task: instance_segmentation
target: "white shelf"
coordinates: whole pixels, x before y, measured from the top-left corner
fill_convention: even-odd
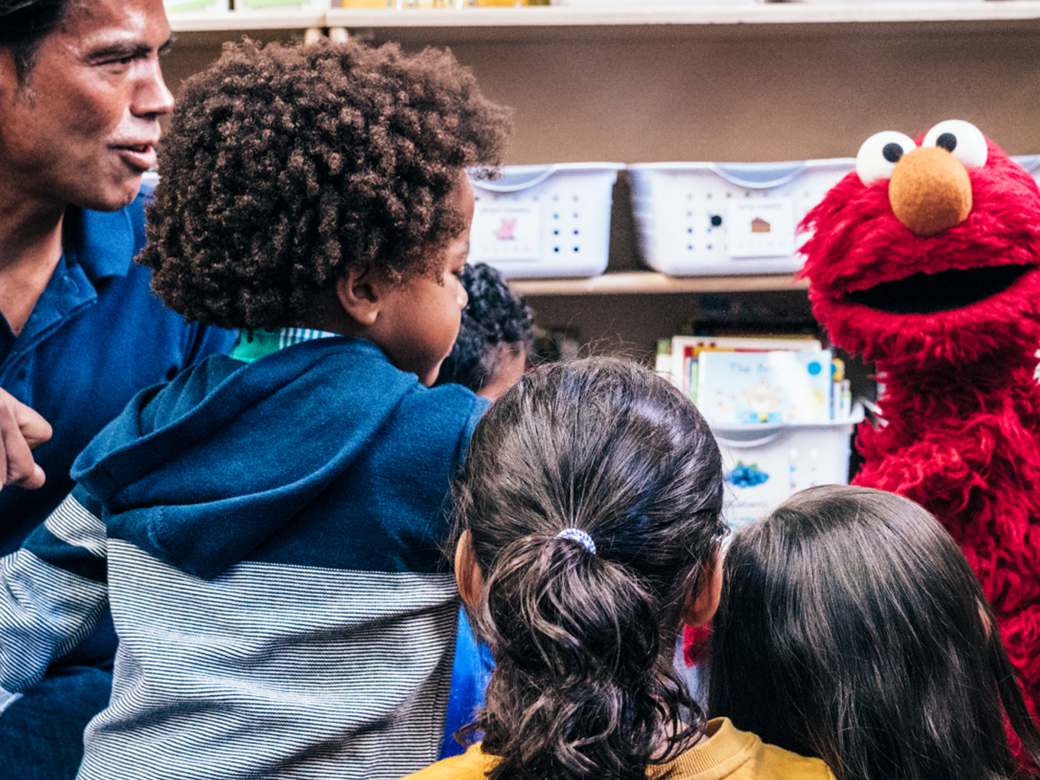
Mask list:
[[[595,277],[576,279],[511,279],[508,286],[525,296],[607,295],[726,292],[757,292],[803,290],[808,289],[808,282],[789,275],[751,275],[684,277],[673,277],[658,273],[637,271],[633,272],[608,273]]]
[[[172,30],[176,33],[193,32],[223,32],[234,33],[247,30],[304,30],[310,28],[321,28],[325,26],[325,12],[306,12],[298,10],[249,10],[220,13],[167,13]]]
[[[400,27],[437,26],[441,27],[504,26],[560,27],[565,26],[624,26],[628,27],[787,24],[873,23],[1024,20],[1040,18],[1040,3],[1029,0],[1002,0],[997,2],[777,3],[754,4],[628,5],[551,6],[451,9],[376,10],[364,9],[331,9],[325,16],[329,26],[362,27]]]
[[[699,28],[711,29],[740,27],[743,34],[748,26],[775,26],[796,25],[873,24],[894,25],[928,23],[953,24],[963,23],[1040,22],[1040,3],[1033,0],[991,0],[987,2],[961,2],[871,2],[672,5],[554,6],[417,9],[396,10],[335,8],[325,12],[282,10],[256,10],[201,14],[169,14],[171,25],[176,32],[194,32],[341,27],[352,29],[395,28],[497,28],[502,36],[521,28],[555,28],[624,27],[636,29]]]

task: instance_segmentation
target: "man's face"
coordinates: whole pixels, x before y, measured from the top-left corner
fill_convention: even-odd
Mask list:
[[[172,110],[173,100],[162,79],[157,55],[171,37],[162,0],[72,0],[64,22],[41,41],[24,80],[19,84],[11,52],[0,47],[0,201],[62,206],[70,204],[97,210],[117,210],[128,204],[139,190],[142,174],[153,164],[160,131],[158,118]]]

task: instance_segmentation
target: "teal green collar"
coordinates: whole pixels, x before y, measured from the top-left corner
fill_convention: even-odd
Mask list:
[[[282,328],[274,331],[264,330],[240,330],[233,347],[229,354],[231,358],[250,363],[286,347],[314,339],[335,337],[339,334],[317,330],[301,328]]]

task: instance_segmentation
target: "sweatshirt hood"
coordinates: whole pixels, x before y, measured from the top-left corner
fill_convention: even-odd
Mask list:
[[[396,370],[375,345],[364,340],[334,337],[292,345],[251,364],[216,355],[182,373],[168,385],[143,389],[76,459],[71,476],[101,504],[108,533],[131,542],[162,561],[207,580],[242,558],[287,522],[349,467],[382,427],[407,393],[426,391],[415,375]]]

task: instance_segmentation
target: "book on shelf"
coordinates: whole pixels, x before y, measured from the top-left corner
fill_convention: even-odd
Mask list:
[[[815,424],[844,419],[851,413],[851,385],[844,375],[844,364],[814,338],[726,337],[697,337],[677,336],[658,343],[657,369],[668,376],[700,409],[712,425],[736,425],[770,423]]]

